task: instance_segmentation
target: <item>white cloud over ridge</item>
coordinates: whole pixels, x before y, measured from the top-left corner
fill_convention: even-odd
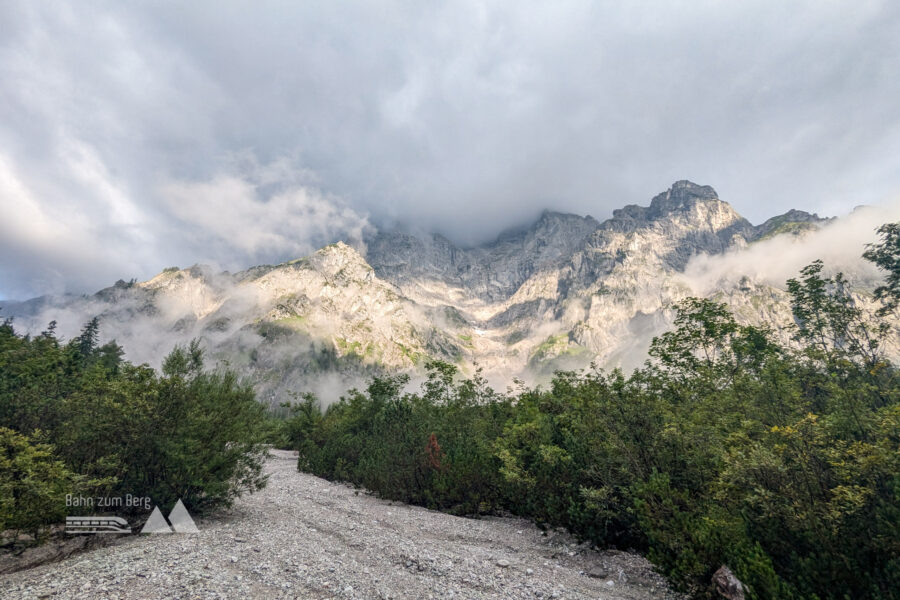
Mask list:
[[[878,241],[876,230],[883,223],[900,221],[900,201],[885,206],[875,207],[858,207],[851,214],[823,225],[819,229],[798,235],[780,235],[753,243],[746,247],[733,249],[718,255],[699,254],[689,261],[680,277],[699,295],[707,296],[717,290],[732,287],[745,277],[784,290],[787,279],[798,277],[801,269],[816,260],[821,260],[828,273],[842,272],[858,284],[873,288],[884,276],[873,264],[861,257],[867,246]]]

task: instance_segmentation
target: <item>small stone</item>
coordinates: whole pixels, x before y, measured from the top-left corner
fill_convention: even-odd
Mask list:
[[[526,575],[531,575],[534,573],[533,569],[529,568],[526,568]]]
[[[600,579],[604,579],[608,577],[608,571],[601,567],[593,567],[587,572],[587,576],[593,578]]]
[[[612,580],[607,580],[605,585],[609,587],[613,587],[615,584],[616,583]]]
[[[504,559],[500,559],[495,562],[497,566],[502,568],[506,568],[510,566],[510,562]]]

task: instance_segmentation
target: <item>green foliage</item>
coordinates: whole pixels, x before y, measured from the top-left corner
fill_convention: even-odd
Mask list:
[[[476,513],[491,509],[497,504],[500,478],[490,440],[496,437],[510,409],[509,404],[498,397],[480,377],[455,384],[456,366],[441,362],[430,362],[427,366],[429,374],[421,395],[402,393],[409,379],[404,376],[375,378],[364,393],[354,390],[326,410],[322,416],[304,420],[314,425],[304,431],[300,446],[300,467],[325,477],[348,480],[376,491],[389,498],[462,513]]]
[[[280,406],[282,410],[280,416],[273,416],[270,422],[271,430],[267,441],[274,446],[281,449],[299,450],[305,444],[307,439],[319,424],[322,416],[320,404],[315,395],[311,393],[305,393],[301,396],[302,401],[295,403],[284,402]]]
[[[548,389],[524,389],[507,398],[488,390],[480,379],[459,381],[454,366],[433,362],[420,393],[404,393],[405,378],[375,379],[365,392],[354,391],[320,415],[304,421],[299,467],[326,477],[351,481],[386,497],[469,514],[505,509],[550,526],[563,526],[598,545],[642,549],[676,585],[698,597],[711,596],[710,576],[726,563],[745,584],[749,598],[900,599],[900,374],[881,354],[886,325],[858,308],[842,275],[823,276],[823,265],[816,261],[788,283],[795,319],[794,346],[780,346],[767,329],[740,325],[725,305],[705,299],[689,299],[676,306],[675,328],[655,339],[650,350],[653,361],[628,376],[620,372],[558,372]],[[898,229],[883,230],[884,246],[897,247]],[[882,255],[875,255],[887,271],[893,268]]]
[[[76,478],[53,454],[53,448],[7,428],[0,427],[0,531],[11,530],[28,532],[37,538],[45,524],[62,519],[65,515],[65,494],[72,492]]]
[[[175,349],[163,362],[162,373],[122,361],[122,349],[114,343],[98,345],[99,323],[95,318],[85,326],[80,335],[63,345],[55,338],[53,325],[37,337],[17,335],[9,321],[0,325],[0,427],[6,428],[3,440],[11,449],[12,470],[43,469],[32,480],[47,483],[33,489],[37,525],[53,523],[65,512],[65,503],[58,498],[59,491],[97,496],[149,496],[155,504],[171,505],[180,497],[191,511],[201,511],[229,504],[240,492],[257,490],[266,482],[261,473],[266,450],[263,444],[265,416],[251,389],[228,371],[204,371],[202,353],[197,343]],[[53,449],[40,444],[32,448],[21,440],[41,429],[41,439],[53,440]],[[22,518],[5,505],[0,512],[0,521],[22,522]]]
[[[844,361],[861,362],[870,369],[878,364],[882,357],[880,338],[887,332],[886,323],[874,329],[869,325],[872,321],[856,305],[844,276],[840,272],[832,277],[822,277],[823,261],[816,261],[802,269],[802,280],[788,279],[787,286],[792,298],[791,306],[797,325],[795,339],[804,344],[809,356],[823,360],[833,367]]]
[[[881,242],[869,245],[863,256],[885,272],[885,283],[875,289],[875,297],[884,303],[880,314],[887,314],[894,311],[900,303],[900,223],[889,223],[881,226],[877,231],[881,238]]]
[[[157,380],[157,392],[153,397],[153,425],[157,433],[155,443],[143,460],[137,454],[129,463],[129,473],[136,477],[123,480],[122,485],[133,484],[151,490],[147,494],[165,505],[181,498],[187,506],[202,510],[230,504],[235,497],[246,491],[256,491],[264,486],[265,478],[261,473],[267,450],[262,442],[265,409],[256,400],[251,387],[238,381],[237,376],[231,371],[203,371],[202,354],[195,342],[187,348],[176,348],[165,361],[163,367],[164,376]]]

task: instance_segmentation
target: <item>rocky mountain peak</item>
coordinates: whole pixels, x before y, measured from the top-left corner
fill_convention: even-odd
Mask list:
[[[721,232],[728,229],[727,239],[737,232],[749,240],[753,235],[753,227],[730,204],[721,200],[711,186],[702,186],[686,180],[682,180],[674,183],[668,190],[655,196],[648,207],[632,205],[613,211],[613,217],[601,225],[602,230],[623,232],[631,231],[657,223],[668,229],[672,228],[695,232]]]
[[[827,219],[819,217],[817,213],[809,213],[805,211],[795,209],[791,209],[783,214],[780,218],[794,222],[819,222]],[[774,217],[766,222],[779,218],[779,217]]]
[[[307,264],[317,271],[328,277],[340,276],[346,279],[353,279],[362,280],[370,278],[373,269],[356,249],[340,241],[322,248],[309,257]]]
[[[816,229],[821,225],[830,221],[833,219],[819,217],[817,214],[795,209],[791,209],[785,213],[771,218],[755,228],[755,239],[763,239],[782,234],[791,234],[797,236]]]
[[[195,284],[202,285],[216,277],[216,272],[211,266],[202,264],[196,264],[190,267],[182,269],[175,267],[166,268],[148,281],[137,284],[138,286],[148,290],[178,287]]]
[[[662,212],[680,210],[688,207],[698,202],[709,201],[720,201],[716,192],[711,186],[702,186],[687,180],[681,180],[676,182],[665,192],[659,194],[651,200],[650,209]]]
[[[599,227],[600,223],[590,215],[582,216],[568,213],[564,213],[545,210],[538,221],[531,229],[539,234],[563,234],[569,237],[573,236],[580,238],[588,234]]]
[[[578,244],[599,227],[599,222],[590,216],[583,216],[567,213],[544,210],[538,220],[529,225],[507,230],[501,233],[494,242],[489,243],[483,247],[489,252],[510,245],[541,250],[547,250],[558,255],[558,251],[573,251],[572,246]]]
[[[654,197],[645,213],[645,218],[656,220],[672,217],[679,217],[686,218],[688,223],[702,228],[711,227],[715,229],[727,227],[743,219],[728,203],[721,200],[714,189],[710,186],[702,186],[686,180],[682,180],[674,183],[668,190]],[[745,223],[749,227],[749,222]]]
[[[313,256],[328,258],[345,261],[353,261],[366,262],[361,255],[356,249],[342,241],[338,241],[321,248],[314,253]]]
[[[554,211],[545,208],[536,222],[526,229],[534,231],[541,230],[552,227],[565,226],[573,226],[578,227],[583,226],[588,227],[592,226],[596,227],[599,223],[594,218],[589,215],[585,216],[569,213]]]
[[[493,242],[470,248],[461,248],[442,236],[435,234],[420,237],[400,232],[378,233],[368,244],[366,258],[381,278],[388,280],[415,296],[414,287],[428,281],[439,281],[448,286],[459,288],[481,299],[493,301],[510,296],[531,275],[570,256],[600,224],[591,217],[545,210],[537,220],[529,225],[503,231]]]

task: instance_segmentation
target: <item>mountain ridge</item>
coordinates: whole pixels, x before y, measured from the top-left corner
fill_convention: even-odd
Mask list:
[[[27,328],[39,331],[54,314],[61,323],[100,314],[108,337],[115,337],[136,360],[154,363],[175,343],[199,336],[213,355],[249,376],[263,396],[275,400],[290,390],[310,389],[325,395],[373,373],[402,370],[416,372],[429,359],[447,360],[469,371],[474,363],[507,382],[514,376],[540,378],[559,368],[581,368],[593,362],[605,366],[634,366],[645,358],[650,339],[671,324],[671,305],[695,292],[683,274],[687,264],[698,255],[720,256],[745,250],[762,239],[783,236],[793,240],[833,221],[800,211],[789,211],[754,227],[712,189],[682,180],[652,198],[648,206],[629,205],[617,210],[606,220],[546,210],[532,225],[501,232],[494,241],[463,249],[437,233],[422,237],[400,232],[377,232],[359,249],[337,241],[308,256],[273,265],[259,265],[233,274],[198,265],[184,269],[168,268],[145,282],[120,282],[91,296],[6,305],[3,313],[25,320]],[[738,316],[746,321],[763,320],[783,327],[791,322],[785,292],[759,281],[720,289],[718,294],[742,311]]]

